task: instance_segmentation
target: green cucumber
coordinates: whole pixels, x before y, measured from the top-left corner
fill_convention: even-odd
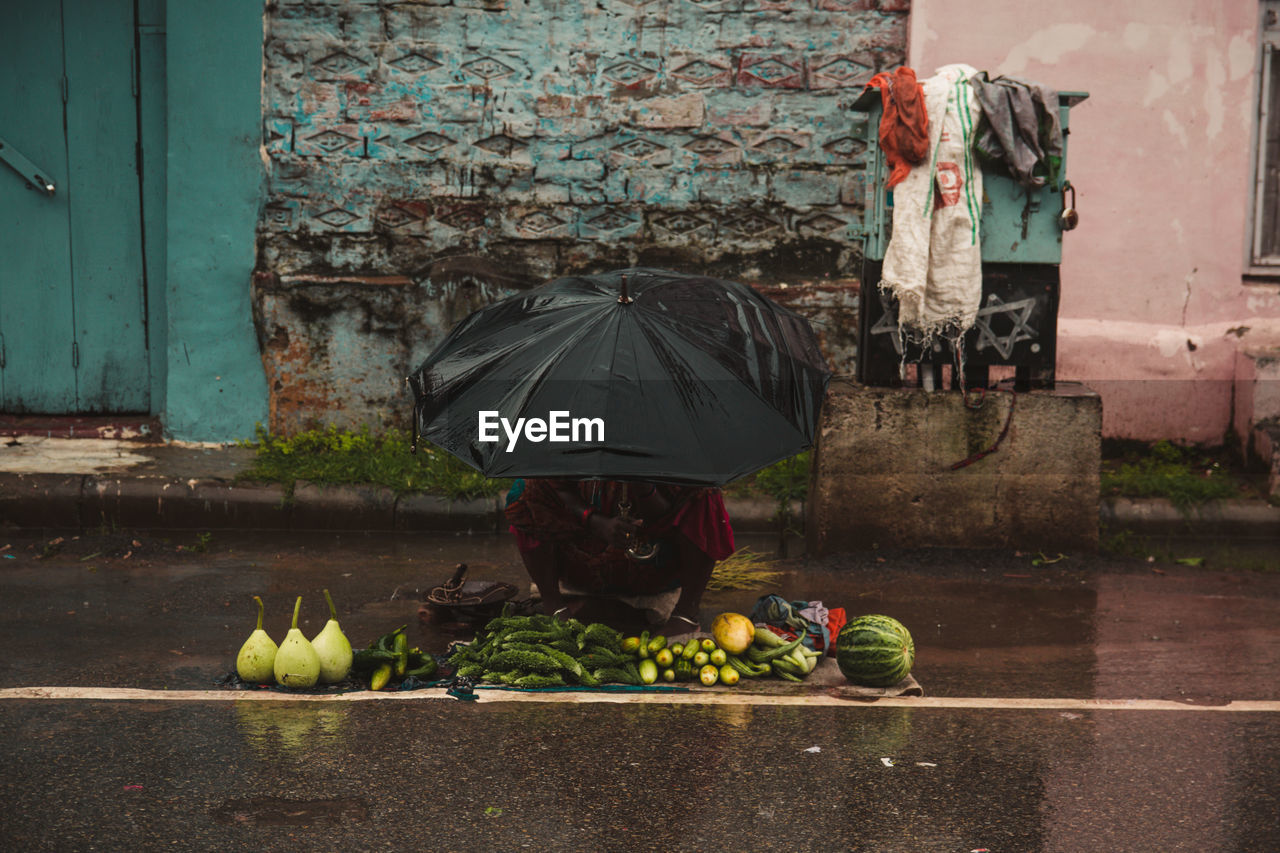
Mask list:
[[[646,685],[653,684],[657,681],[659,674],[658,668],[656,662],[650,658],[646,658],[640,661],[638,668],[641,682]]]

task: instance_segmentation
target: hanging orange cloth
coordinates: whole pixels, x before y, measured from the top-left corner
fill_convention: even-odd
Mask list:
[[[891,73],[882,71],[870,80],[866,88],[878,87],[881,93],[883,112],[879,128],[879,140],[891,170],[885,187],[891,188],[903,180],[912,166],[923,162],[929,154],[928,118],[922,88],[913,69],[904,66]]]

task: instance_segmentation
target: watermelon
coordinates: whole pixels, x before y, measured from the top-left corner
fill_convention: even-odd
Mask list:
[[[865,615],[849,621],[839,632],[836,643],[836,657],[839,668],[849,681],[859,685],[873,687],[888,687],[897,684],[909,674],[914,662],[914,643],[908,630],[896,619],[883,615]]]

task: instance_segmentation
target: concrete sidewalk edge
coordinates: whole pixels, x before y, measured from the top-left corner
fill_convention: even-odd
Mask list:
[[[1258,500],[1217,500],[1183,511],[1165,498],[1107,498],[1100,503],[1100,523],[1114,529],[1127,529],[1141,534],[1163,536],[1230,537],[1280,540],[1280,508]]]
[[[0,527],[67,529],[292,530],[442,531],[493,534],[507,529],[502,514],[502,497],[452,501],[441,496],[421,494],[396,495],[391,489],[373,485],[320,485],[299,480],[290,500],[284,485],[155,475],[123,476],[0,472]],[[726,502],[736,530],[744,532],[777,532],[775,501],[727,498]],[[797,522],[804,517],[802,504],[793,502],[792,513]]]
[[[388,488],[369,485],[326,486],[299,481],[289,502],[284,486],[213,478],[137,475],[0,473],[0,527],[65,529],[290,530],[448,531],[484,534],[504,531],[500,497],[455,502],[435,495],[397,495]],[[1184,513],[1166,499],[1106,498],[1099,502],[1099,522],[1111,529],[1126,529],[1141,535],[1236,537],[1280,540],[1280,508],[1260,501],[1228,500],[1211,502]],[[736,530],[746,533],[778,533],[777,505],[770,499],[725,499]],[[792,516],[797,527],[803,518],[803,505],[793,501]]]

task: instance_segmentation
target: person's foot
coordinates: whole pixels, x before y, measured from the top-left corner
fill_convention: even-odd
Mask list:
[[[583,606],[583,601],[568,601],[560,600],[549,602],[544,599],[542,606],[542,612],[562,621],[566,621],[574,617]]]
[[[697,620],[690,617],[680,616],[673,613],[658,631],[667,637],[669,643],[677,638],[690,636],[701,632],[701,627]]]

